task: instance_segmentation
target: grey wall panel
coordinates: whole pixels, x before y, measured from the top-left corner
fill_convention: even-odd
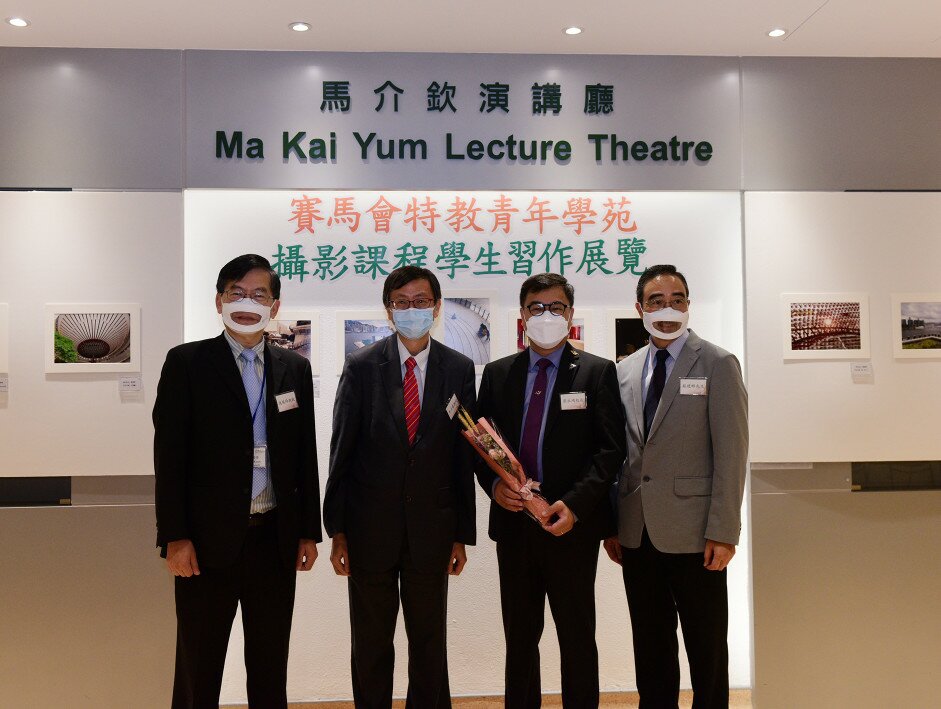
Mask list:
[[[176,51],[96,49],[0,48],[0,187],[63,187],[113,189],[180,189],[182,185],[182,52]]]
[[[752,494],[751,499],[755,663],[754,706],[758,709],[800,708],[853,709],[884,709],[888,707],[926,707],[939,705],[936,672],[941,650],[941,608],[939,550],[941,546],[941,492],[891,492],[885,493],[803,492]]]
[[[744,190],[900,190],[941,189],[941,59],[838,59],[750,57],[743,60]]]
[[[306,187],[475,189],[501,187],[509,189],[675,189],[736,190],[740,188],[740,125],[739,64],[736,58],[699,57],[500,55],[186,51],[187,187],[300,188]],[[470,139],[568,139],[573,143],[570,161],[458,160],[446,160],[446,133],[453,133],[455,147],[464,150]],[[599,165],[589,133],[617,134],[618,140],[649,142],[673,138],[712,142],[715,155],[707,162],[609,161],[607,143]],[[427,160],[363,160],[352,132],[365,136],[374,131],[379,138],[423,138],[429,147]],[[305,140],[337,133],[337,160],[315,163],[282,156],[282,132],[307,131]],[[216,159],[214,134],[220,130],[263,139],[264,159]],[[562,111],[557,115],[533,115],[531,86],[535,83],[558,83],[562,93]],[[324,81],[349,80],[352,102],[349,113],[321,111]],[[614,86],[614,112],[607,115],[584,114],[585,85],[599,83]],[[509,111],[480,112],[480,83],[500,82],[509,85]],[[428,112],[427,87],[435,81],[455,86],[455,112]],[[381,112],[374,90],[388,80],[404,90],[398,114],[390,111],[391,96]]]
[[[152,505],[127,506],[0,509],[0,704],[6,707],[67,707],[78,709],[169,706],[174,662],[175,622],[172,579],[154,548],[154,513]]]

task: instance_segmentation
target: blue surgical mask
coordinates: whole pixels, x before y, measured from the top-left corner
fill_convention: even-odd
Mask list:
[[[419,339],[429,332],[434,322],[434,308],[418,309],[414,308],[410,308],[406,310],[392,310],[393,321],[397,331],[406,338],[411,339]]]

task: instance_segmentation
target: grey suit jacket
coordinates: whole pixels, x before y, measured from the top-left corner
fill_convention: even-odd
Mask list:
[[[732,544],[739,541],[748,444],[747,397],[738,360],[731,354],[691,332],[668,377],[646,444],[644,438],[643,368],[649,344],[616,365],[621,396],[627,417],[626,429],[628,455],[619,478],[617,490],[618,538],[626,548],[639,548],[645,525],[654,547],[665,553],[692,553],[704,551],[706,539]],[[704,396],[680,394],[682,378],[705,378],[707,390]]]

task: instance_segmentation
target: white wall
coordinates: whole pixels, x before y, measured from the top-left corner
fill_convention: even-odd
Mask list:
[[[750,406],[751,459],[770,462],[809,461],[937,460],[941,454],[935,394],[941,381],[941,359],[894,359],[893,351],[894,316],[891,305],[892,293],[941,293],[941,238],[941,195],[881,193],[746,193],[745,198],[747,336]],[[874,374],[872,383],[853,384],[849,361],[783,361],[782,293],[820,293],[861,292],[868,295],[871,358]]]
[[[0,192],[0,302],[9,303],[9,395],[0,400],[0,476],[148,475],[153,473],[151,410],[165,350],[181,341],[182,328],[182,196],[178,193],[93,192]],[[121,399],[118,388],[118,374],[45,374],[44,369],[44,303],[139,303],[141,307],[141,335],[143,391],[139,397]]]

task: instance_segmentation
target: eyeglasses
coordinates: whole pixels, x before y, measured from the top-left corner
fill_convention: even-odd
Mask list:
[[[267,306],[271,305],[275,299],[265,292],[259,291],[249,294],[240,289],[234,289],[223,292],[223,298],[224,302],[231,303],[237,303],[247,298],[260,305]]]
[[[436,300],[427,298],[418,298],[413,300],[401,299],[397,299],[389,302],[389,307],[395,310],[406,310],[412,307],[419,309],[426,309],[434,306]]]
[[[668,306],[674,309],[682,309],[688,306],[689,302],[688,298],[681,296],[673,296],[668,300],[662,296],[654,296],[645,301],[643,306],[645,310],[652,311],[658,311]]]
[[[559,301],[555,301],[551,303],[544,303],[536,301],[524,307],[533,316],[539,317],[548,310],[552,315],[559,316],[563,316],[570,306]]]

